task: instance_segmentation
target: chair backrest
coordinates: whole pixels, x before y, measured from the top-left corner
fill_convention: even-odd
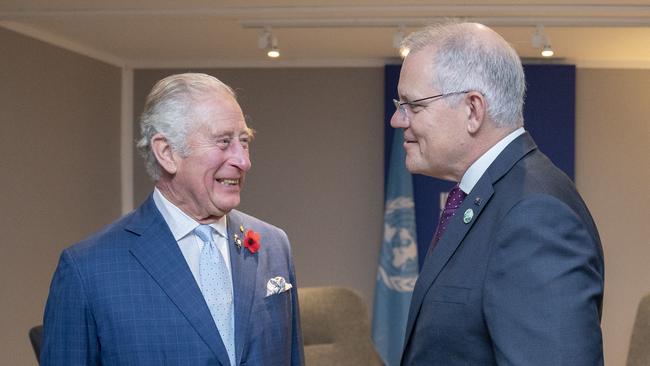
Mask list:
[[[650,365],[650,294],[647,294],[641,301],[638,308],[632,333],[627,360],[627,366],[646,366]]]
[[[382,365],[372,345],[370,335],[370,323],[367,308],[362,298],[355,292],[347,288],[335,287],[307,287],[298,289],[306,366],[345,366]]]
[[[36,356],[36,360],[40,361],[40,351],[43,335],[43,326],[41,325],[40,325],[32,327],[29,331],[29,338]]]

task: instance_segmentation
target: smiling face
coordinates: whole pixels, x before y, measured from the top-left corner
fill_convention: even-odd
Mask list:
[[[252,131],[247,127],[241,108],[232,96],[225,92],[216,92],[202,98],[193,105],[193,121],[185,143],[189,153],[186,157],[168,148],[167,155],[171,155],[171,163],[160,163],[169,174],[159,182],[158,187],[167,198],[184,212],[201,223],[212,223],[239,205],[241,192],[246,173],[251,167],[248,149]]]
[[[468,136],[465,122],[468,110],[463,101],[450,105],[445,98],[437,98],[416,103],[412,106],[404,105],[406,114],[397,109],[391,119],[391,127],[404,129],[404,148],[406,152],[406,167],[412,173],[422,174],[446,180],[459,181],[467,166],[464,155],[467,148]],[[435,71],[432,66],[433,48],[427,48],[408,55],[402,66],[398,87],[401,102],[407,102],[443,93],[433,86]]]

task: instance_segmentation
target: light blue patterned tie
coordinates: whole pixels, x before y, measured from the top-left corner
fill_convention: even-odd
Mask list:
[[[234,328],[234,321],[233,294],[231,277],[222,254],[217,248],[212,238],[212,227],[208,225],[199,225],[193,232],[205,243],[201,253],[200,264],[201,290],[219,331],[222,340],[228,353],[231,365],[235,365]]]

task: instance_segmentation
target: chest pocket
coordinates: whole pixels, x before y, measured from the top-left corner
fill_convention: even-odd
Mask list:
[[[430,291],[430,297],[432,301],[446,303],[465,304],[469,301],[471,292],[471,288],[451,286],[439,286],[433,287]]]

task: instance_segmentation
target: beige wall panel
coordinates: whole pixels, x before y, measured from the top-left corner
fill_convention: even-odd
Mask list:
[[[643,295],[650,291],[650,192],[650,70],[578,69],[576,95],[576,180],[578,188],[586,201],[598,226],[605,253],[605,297],[602,323],[605,349],[605,365],[624,366],[637,305]]]
[[[251,151],[253,167],[247,178],[240,209],[283,228],[290,237],[300,286],[334,285],[348,286],[360,291],[367,303],[372,303],[382,225],[383,195],[383,68],[344,68],[338,69],[296,68],[292,69],[238,69],[204,70],[235,88],[248,122],[258,132]],[[135,74],[134,110],[137,116],[142,110],[144,98],[155,81],[175,71],[165,70],[138,70]],[[136,173],[135,196],[139,204],[151,189],[151,184],[143,173],[141,160],[138,156],[134,164]]]
[[[43,43],[0,28],[0,155],[2,177],[0,181],[0,231],[2,235],[2,254],[0,258],[0,365],[37,365],[27,335],[30,326],[42,323],[42,316],[51,278],[61,250],[115,219],[120,213],[119,159],[120,70],[116,68]]]

